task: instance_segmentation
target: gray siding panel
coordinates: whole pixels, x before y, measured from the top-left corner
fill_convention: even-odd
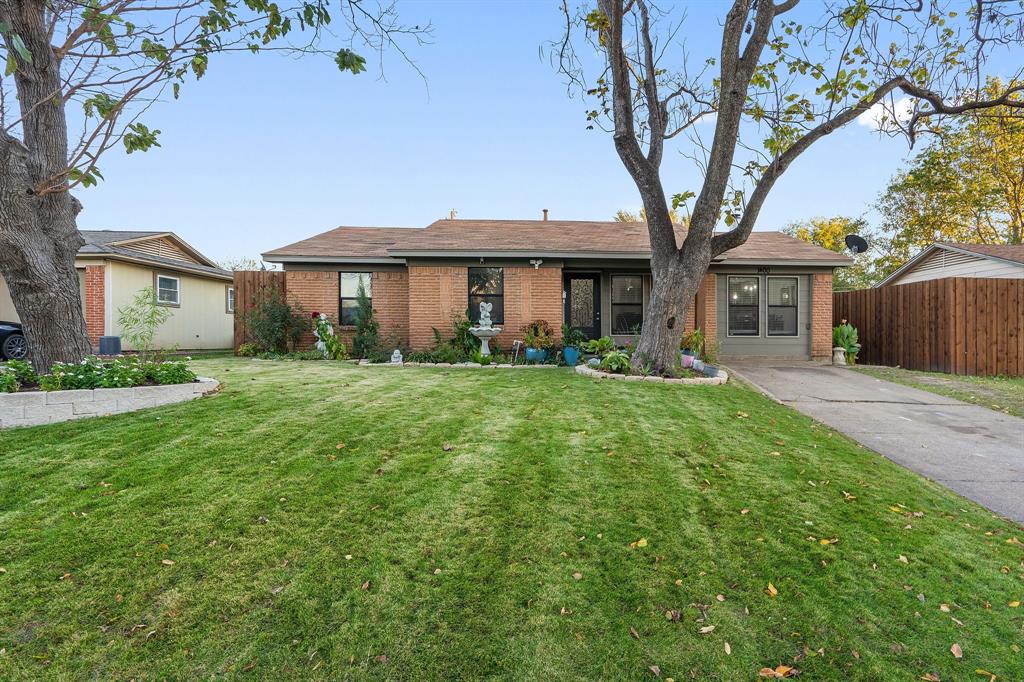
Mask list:
[[[718,273],[716,282],[717,300],[717,323],[720,352],[723,356],[766,356],[800,358],[805,359],[810,357],[810,312],[811,308],[810,287],[810,277],[804,274],[796,275],[799,279],[798,286],[797,337],[766,336],[767,290],[767,277],[774,276],[756,275],[760,278],[759,289],[760,303],[759,326],[760,332],[758,337],[728,337],[728,293],[727,289],[728,275]],[[755,276],[756,273],[736,273],[745,276]]]

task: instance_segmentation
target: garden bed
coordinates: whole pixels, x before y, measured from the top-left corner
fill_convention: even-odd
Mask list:
[[[37,390],[12,393],[0,393],[0,429],[21,426],[31,426],[82,418],[129,412],[141,409],[187,401],[216,392],[220,387],[220,382],[210,378],[198,377],[190,383],[163,385],[142,385],[133,387],[46,391]]]
[[[586,376],[602,379],[664,383],[698,385],[717,385],[726,384],[729,375],[723,370],[719,370],[717,376],[713,377],[673,378],[652,375],[628,374],[613,373],[604,371],[584,365],[577,365],[575,369],[576,373]]]

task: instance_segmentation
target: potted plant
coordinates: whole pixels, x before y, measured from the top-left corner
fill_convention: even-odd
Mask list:
[[[580,357],[582,345],[586,342],[585,336],[580,330],[563,323],[562,328],[563,345],[562,356],[567,366],[574,367],[578,362]]]
[[[548,350],[552,344],[553,332],[548,322],[544,320],[536,320],[522,327],[521,332],[524,336],[524,344],[526,348],[526,360],[529,362],[542,363],[548,358]]]
[[[845,360],[848,365],[854,365],[861,346],[858,341],[858,330],[843,318],[840,325],[833,329],[833,346],[837,349],[841,348],[845,354]]]
[[[696,357],[700,355],[704,348],[705,342],[705,338],[703,333],[699,328],[684,334],[681,341],[681,349],[683,356],[687,356]]]

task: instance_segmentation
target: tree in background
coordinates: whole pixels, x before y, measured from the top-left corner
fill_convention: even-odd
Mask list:
[[[643,327],[631,361],[638,368],[649,363],[660,370],[674,366],[688,309],[714,256],[745,243],[772,188],[793,162],[812,146],[874,107],[887,111],[893,132],[913,139],[926,122],[996,106],[1023,107],[1018,85],[1024,12],[1019,3],[980,0],[951,3],[906,3],[901,0],[858,0],[802,4],[795,0],[732,0],[722,20],[719,53],[695,58],[682,43],[681,18],[644,0],[598,0],[575,11],[563,3],[567,31],[550,54],[572,86],[593,100],[587,112],[588,124],[611,132],[615,149],[638,189],[646,214],[651,247],[652,286]],[[704,173],[701,185],[667,194],[660,174],[666,143],[679,139],[690,142],[690,156]],[[1019,61],[999,67],[1014,78],[991,98],[980,91],[989,57],[996,49]],[[677,241],[670,214],[670,208],[689,207],[690,227],[681,245]],[[910,114],[905,120],[895,116],[897,94],[910,98]],[[595,50],[604,57],[595,74],[592,68]],[[714,233],[721,221],[728,230]]]
[[[1024,111],[1014,107],[998,107],[964,116],[934,127],[927,146],[914,157],[909,167],[895,176],[878,201],[886,248],[877,265],[883,273],[892,272],[921,249],[937,241],[982,244],[1020,244],[1024,235]],[[990,80],[983,91],[986,97],[1007,87],[997,80]],[[1019,87],[1020,81],[1013,81],[1010,86]]]
[[[614,217],[615,222],[632,223],[647,223],[646,209],[641,208],[639,213],[627,210],[618,210]],[[673,224],[680,225],[687,225],[689,220],[688,216],[682,216],[674,209],[669,209],[669,217]]]
[[[391,47],[405,54],[398,40],[421,38],[429,28],[402,26],[390,4],[375,8],[358,0],[340,0],[341,22],[335,22],[323,0],[299,0],[285,7],[268,0],[90,0],[0,0],[0,30],[5,71],[0,88],[0,271],[10,290],[36,367],[44,372],[56,361],[76,362],[90,351],[73,259],[83,242],[75,220],[83,205],[70,192],[96,184],[102,177],[98,163],[105,152],[120,144],[129,153],[146,151],[158,145],[159,130],[149,128],[140,118],[165,93],[177,98],[181,86],[190,78],[201,78],[206,71],[212,55],[224,52],[278,50],[331,55],[340,70],[355,74],[365,70],[365,59],[348,47],[329,53],[318,47],[329,28],[342,39],[379,52]],[[285,39],[305,30],[305,43],[289,44]],[[68,116],[74,121],[74,135],[69,139]]]
[[[149,286],[140,290],[128,305],[118,309],[118,324],[122,331],[122,335],[133,349],[145,358],[153,352],[153,345],[157,330],[173,316],[172,310],[166,306],[157,304],[156,293],[153,287]]]
[[[864,220],[841,216],[817,217],[806,220],[792,222],[783,229],[784,233],[804,241],[854,258],[854,265],[844,268],[838,268],[835,272],[833,283],[834,289],[841,291],[868,288],[880,279],[875,271],[874,262],[878,252],[877,237]],[[867,252],[851,256],[845,242],[846,235],[858,234],[868,240],[869,248]]]
[[[236,257],[222,260],[217,263],[222,269],[232,271],[264,271],[277,269],[274,264],[269,264],[259,259],[244,257]]]

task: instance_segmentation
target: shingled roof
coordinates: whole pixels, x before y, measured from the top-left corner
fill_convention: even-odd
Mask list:
[[[953,243],[940,243],[939,245],[970,252],[980,255],[1007,261],[1024,264],[1024,245],[1019,244],[1015,245],[991,245],[975,244]]]
[[[341,227],[263,254],[265,260],[349,260],[447,256],[491,256],[524,257],[538,255],[562,258],[593,258],[604,257],[645,258],[651,256],[647,224],[608,221],[438,220],[425,228],[397,228]],[[725,253],[720,260],[738,262],[788,261],[840,266],[850,264],[850,259],[843,255],[802,241],[779,232],[753,232],[745,244]],[[685,235],[685,227],[675,229],[680,243]]]

